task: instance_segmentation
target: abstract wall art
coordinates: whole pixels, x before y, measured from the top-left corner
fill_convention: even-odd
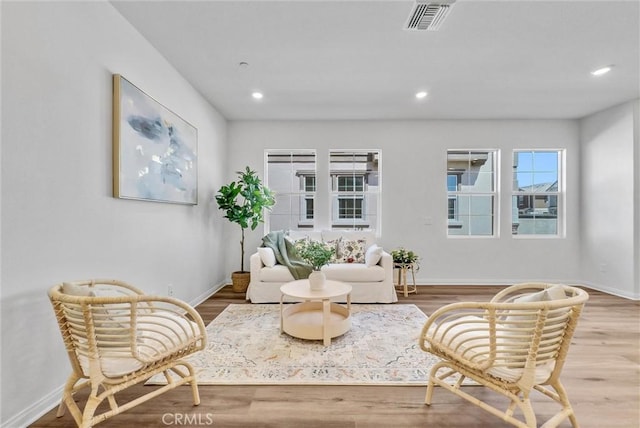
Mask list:
[[[142,200],[197,205],[197,129],[190,124],[146,94],[120,75],[113,74],[113,196],[118,198]]]

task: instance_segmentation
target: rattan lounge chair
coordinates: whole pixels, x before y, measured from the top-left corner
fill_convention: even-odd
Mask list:
[[[589,295],[582,289],[559,284],[528,283],[511,286],[501,291],[489,302],[461,302],[444,306],[431,315],[425,323],[419,341],[422,349],[443,359],[430,372],[425,401],[427,405],[431,404],[434,385],[439,385],[462,397],[517,427],[537,427],[536,417],[530,401],[531,391],[536,390],[559,403],[562,409],[548,420],[542,427],[555,427],[568,417],[575,428],[578,424],[560,377],[577,321]],[[501,410],[475,397],[472,393],[475,386],[461,388],[464,378],[470,378],[479,384],[507,397],[511,401],[506,410]],[[514,413],[518,408],[522,414]]]
[[[78,282],[59,284],[48,291],[73,370],[66,383],[57,416],[62,416],[67,406],[79,427],[90,427],[183,384],[190,383],[195,406],[200,402],[196,379],[193,369],[183,358],[204,348],[206,340],[205,328],[202,319],[194,309],[182,301],[166,297],[144,295],[142,291],[124,282],[115,280],[91,280]],[[168,383],[124,404],[118,404],[115,397],[116,393],[162,372]],[[82,411],[74,399],[74,394],[85,386],[91,390]],[[102,413],[95,414],[98,407],[106,399],[109,405]]]

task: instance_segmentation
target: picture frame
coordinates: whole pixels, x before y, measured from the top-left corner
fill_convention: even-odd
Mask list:
[[[197,129],[192,125],[148,95],[119,74],[113,74],[113,197],[118,198],[193,205],[198,203]]]

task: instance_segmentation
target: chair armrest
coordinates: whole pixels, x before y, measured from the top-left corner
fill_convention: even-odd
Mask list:
[[[471,367],[483,370],[492,365],[496,357],[496,321],[495,312],[488,302],[462,302],[447,305],[439,309],[429,316],[422,329],[419,339],[419,344],[422,350],[446,358],[457,360]]]
[[[158,360],[177,352],[181,353],[185,351],[192,353],[205,348],[207,339],[205,325],[200,315],[193,307],[182,301],[174,298],[161,296],[140,296],[137,300],[135,317],[132,318],[134,338],[131,342],[137,344],[133,348],[134,357],[139,358],[144,361]]]

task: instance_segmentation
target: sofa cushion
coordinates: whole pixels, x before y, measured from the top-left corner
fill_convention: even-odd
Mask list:
[[[373,243],[367,250],[365,254],[365,264],[370,267],[378,264],[382,256],[383,248]]]
[[[303,239],[308,239],[316,241],[322,241],[322,233],[319,231],[307,231],[293,230],[289,230],[285,236],[292,242],[294,242]]]
[[[337,263],[365,263],[365,253],[366,243],[365,239],[359,239],[349,240],[342,238],[338,244],[338,252]]]
[[[339,255],[341,238],[337,238],[335,239],[323,240],[324,244],[334,249],[334,252],[329,262],[330,263],[340,263],[338,253]]]
[[[287,282],[294,281],[295,279],[289,270],[285,265],[277,264],[272,267],[264,267],[260,269],[260,281],[265,282]]]
[[[257,250],[260,256],[262,262],[265,266],[269,267],[273,267],[276,263],[276,259],[275,254],[272,248],[266,247],[258,247]]]
[[[365,250],[370,246],[375,243],[376,237],[374,231],[366,230],[322,230],[322,239],[325,243],[329,240],[341,239],[349,241],[352,240],[365,240]]]
[[[375,282],[384,281],[385,277],[385,269],[378,265],[374,266],[368,266],[363,263],[354,264],[354,263],[345,264],[341,263],[337,263],[335,264],[330,264],[323,267],[321,271],[325,273],[327,279],[348,282]]]

